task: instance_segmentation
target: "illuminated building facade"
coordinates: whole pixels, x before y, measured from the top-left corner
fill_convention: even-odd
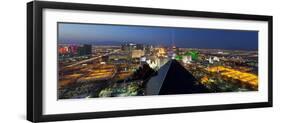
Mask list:
[[[144,51],[142,50],[132,50],[132,58],[142,58],[140,57],[144,56]]]

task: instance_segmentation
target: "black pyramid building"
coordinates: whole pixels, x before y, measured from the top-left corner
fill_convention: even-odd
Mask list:
[[[158,74],[150,79],[146,84],[145,93],[147,95],[161,95],[178,94],[182,94],[201,93],[205,93],[210,91],[203,85],[197,82],[196,78],[188,71],[178,62],[175,60],[170,60],[158,70]]]

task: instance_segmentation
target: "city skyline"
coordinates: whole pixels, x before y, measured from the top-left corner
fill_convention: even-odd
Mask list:
[[[173,46],[189,48],[198,48],[217,49],[240,50],[258,50],[258,31],[232,30],[210,29],[189,28],[167,27],[161,27],[139,26],[115,25],[91,24],[63,23],[58,23],[58,38],[59,44],[71,44],[75,43],[82,44],[95,44],[118,45],[129,42],[132,43],[137,43],[154,45],[163,46]]]
[[[229,30],[209,29],[183,28],[137,26],[90,24],[58,23],[58,92],[57,99],[70,99],[114,97],[139,96],[156,95],[168,95],[204,93],[239,92],[254,91],[258,91],[259,87],[258,73],[259,67],[257,47],[258,47],[258,31]]]

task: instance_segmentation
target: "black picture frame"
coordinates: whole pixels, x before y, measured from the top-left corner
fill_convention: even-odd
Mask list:
[[[100,5],[86,4],[74,3],[52,2],[38,1],[35,1],[27,3],[27,120],[34,122],[55,121],[71,120],[86,119],[129,116],[163,114],[176,113],[193,112],[206,111],[250,108],[269,107],[273,107],[272,84],[272,66],[273,64],[272,59],[273,49],[272,51],[273,23],[273,16],[240,14],[224,13],[210,12],[194,11],[176,10],[164,9],[148,8],[132,7],[118,6]],[[268,101],[264,102],[235,104],[213,105],[201,106],[181,107],[169,108],[147,109],[134,110],[116,111],[81,113],[66,114],[50,115],[43,115],[42,110],[42,99],[43,101],[42,88],[43,88],[42,81],[43,68],[42,65],[42,49],[43,45],[42,40],[42,20],[43,14],[42,10],[46,8],[56,9],[77,10],[96,11],[107,12],[130,13],[157,15],[182,16],[194,17],[215,18],[247,20],[264,21],[268,22]]]

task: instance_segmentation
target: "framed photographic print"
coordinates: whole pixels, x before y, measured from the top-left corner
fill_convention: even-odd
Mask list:
[[[192,11],[118,6],[98,5],[89,4],[36,1],[27,4],[27,98],[27,120],[35,122],[99,118],[159,114],[205,111],[248,108],[272,107],[272,16]]]

